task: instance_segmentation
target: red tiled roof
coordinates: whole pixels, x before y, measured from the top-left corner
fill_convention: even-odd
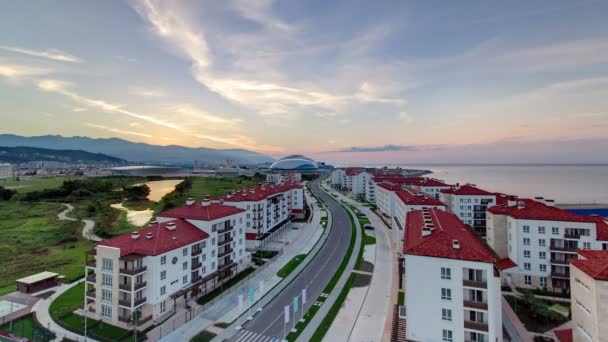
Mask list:
[[[348,176],[355,176],[364,171],[366,169],[362,168],[346,168],[345,170],[345,174]]]
[[[553,206],[549,206],[544,203],[530,199],[517,199],[517,203],[523,203],[524,207],[519,209],[518,205],[510,206],[494,206],[487,209],[490,213],[501,215],[506,215],[518,219],[556,221],[594,223],[596,224],[596,232],[598,240],[604,241],[608,240],[608,224],[603,218],[596,216],[588,216],[578,215]]]
[[[155,224],[139,230],[140,235],[138,239],[133,239],[131,234],[125,234],[97,243],[97,246],[104,246],[120,248],[121,256],[132,254],[137,254],[150,256],[159,255],[188,245],[208,238],[209,235],[187,221],[182,219],[176,219],[171,221]],[[175,230],[170,230],[165,227],[173,223],[176,225]],[[152,234],[151,238],[147,237],[148,233]]]
[[[495,194],[478,188],[470,185],[463,185],[461,186],[456,186],[449,189],[445,189],[440,191],[442,193],[457,195],[471,196],[474,195],[495,195]]]
[[[439,200],[433,197],[430,197],[424,193],[412,191],[412,190],[405,189],[394,192],[397,196],[404,204],[409,205],[420,205],[425,206],[423,205],[434,206],[445,206],[445,204]]]
[[[573,342],[573,332],[572,328],[569,328],[565,329],[556,330],[552,331],[554,332],[560,342]]]
[[[571,259],[570,263],[575,266],[582,271],[593,278],[599,280],[608,280],[608,251],[604,250],[577,250],[578,254],[583,257],[580,259]]]
[[[507,205],[510,198],[512,199],[515,197],[513,196],[512,196],[497,192],[493,194],[496,195],[496,205]]]
[[[504,270],[512,268],[517,266],[517,264],[509,258],[504,258],[497,261],[497,266],[501,271]]]
[[[380,183],[377,183],[378,186],[390,191],[396,191],[401,190],[401,186],[398,184],[390,182],[384,181]]]
[[[491,263],[495,263],[496,260],[491,252],[469,228],[453,214],[439,209],[432,208],[427,210],[429,213],[435,229],[428,235],[422,236],[424,225],[423,210],[412,211],[407,213],[406,235],[404,241],[404,254],[475,261]],[[459,241],[460,248],[453,248],[453,240]]]
[[[265,184],[256,186],[251,188],[222,195],[216,198],[228,202],[256,201],[260,201],[277,194],[284,193],[290,190],[303,188],[302,184],[294,182],[290,182],[288,183],[284,183],[272,185]]]
[[[200,202],[196,202],[190,205],[186,205],[159,213],[157,216],[162,217],[189,219],[206,221],[210,221],[240,213],[245,210],[232,206],[214,203],[209,203],[209,205],[204,206]]]
[[[410,179],[415,181],[411,184],[415,186],[424,187],[450,187],[450,185],[436,179],[425,177],[414,177]]]
[[[256,240],[257,238],[257,233],[245,233],[245,236],[246,240]]]

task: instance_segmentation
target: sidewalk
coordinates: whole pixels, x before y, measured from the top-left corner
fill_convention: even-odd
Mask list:
[[[93,339],[89,338],[85,338],[85,337],[72,332],[65,329],[52,320],[49,314],[49,308],[51,303],[59,296],[66,291],[85,280],[83,280],[69,284],[65,284],[60,286],[56,289],[54,294],[47,298],[39,300],[32,308],[32,312],[35,312],[37,318],[41,325],[54,332],[56,335],[55,341],[60,341],[65,337],[71,340],[78,341],[84,341],[97,342]]]
[[[205,310],[199,315],[193,318],[185,324],[168,334],[162,334],[162,327],[157,327],[148,334],[149,341],[187,341],[209,327],[213,327],[214,330],[222,329],[212,325],[216,323],[224,323],[231,324],[241,315],[247,312],[248,306],[248,291],[249,287],[255,288],[255,301],[252,306],[251,314],[255,315],[260,294],[258,286],[260,280],[264,280],[265,292],[269,297],[273,288],[287,278],[280,278],[275,274],[293,258],[300,254],[308,254],[320,239],[324,231],[319,222],[321,216],[319,208],[314,204],[316,200],[307,200],[313,207],[313,223],[293,223],[294,226],[300,226],[299,229],[287,229],[281,239],[284,243],[283,254],[246,282],[239,287],[231,289],[218,301]],[[245,303],[243,311],[239,312],[238,307],[238,294],[243,294]],[[169,330],[171,326],[171,318],[169,321],[164,323],[165,331]],[[262,298],[262,304],[272,299],[272,297]]]
[[[384,222],[369,208],[339,193],[338,197],[353,205],[364,213],[370,219],[370,223],[376,228],[372,231],[368,230],[366,234],[376,237],[376,245],[365,245],[363,260],[374,264],[373,275],[369,286],[351,289],[345,301],[345,305],[341,308],[325,338],[329,341],[354,341],[359,342],[390,340],[392,316],[390,315],[392,306],[396,301],[396,289],[393,289],[395,282],[394,276],[392,240],[389,235],[391,231],[386,227]]]

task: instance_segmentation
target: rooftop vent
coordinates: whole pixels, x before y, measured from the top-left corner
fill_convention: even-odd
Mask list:
[[[152,232],[148,232],[146,235],[146,239],[151,239],[153,238],[153,234]]]
[[[460,249],[461,245],[460,247],[460,241],[455,239],[452,241],[452,245],[453,249]]]
[[[209,195],[206,195],[203,200],[202,202],[202,206],[209,206],[211,204],[210,197]]]
[[[544,201],[547,206],[549,206],[554,207],[555,205],[555,201],[552,199],[545,199],[545,201]]]
[[[139,238],[140,237],[140,233],[138,231],[134,231],[133,233],[132,231],[131,238],[135,240]]]
[[[149,226],[152,226],[158,224],[158,221],[154,220],[149,222]]]
[[[194,198],[188,198],[186,201],[186,205],[191,205],[195,203],[195,202]]]
[[[176,229],[176,223],[172,222],[168,223],[167,223],[165,227],[167,227],[165,228],[171,231]]]
[[[422,237],[425,237],[431,234],[431,230],[427,229],[423,229],[422,232]]]
[[[525,208],[525,203],[524,201],[520,201],[518,202],[517,203],[518,209],[522,209]]]

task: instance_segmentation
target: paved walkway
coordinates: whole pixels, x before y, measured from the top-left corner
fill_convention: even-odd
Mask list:
[[[298,225],[300,229],[287,229],[279,240],[283,242],[283,254],[246,282],[240,286],[232,289],[219,300],[200,314],[172,332],[167,334],[162,332],[160,327],[148,334],[149,341],[157,341],[161,335],[161,341],[187,341],[205,329],[218,329],[212,324],[221,323],[232,324],[242,313],[247,311],[248,305],[247,300],[249,287],[254,287],[256,300],[253,304],[252,314],[256,313],[256,304],[260,296],[258,285],[260,280],[264,280],[265,292],[270,293],[274,287],[284,280],[276,275],[277,271],[298,254],[308,254],[323,234],[323,230],[319,222],[321,216],[318,207],[314,206],[313,223],[292,223]],[[243,294],[245,303],[243,311],[239,312],[238,307],[238,294]],[[262,298],[262,304],[266,302],[272,298]],[[162,325],[167,326],[171,324],[171,320]],[[308,199],[308,203],[313,203],[317,201]]]
[[[56,298],[69,289],[85,280],[82,280],[77,282],[62,285],[55,289],[55,293],[48,298],[39,300],[31,310],[36,313],[36,317],[41,325],[52,331],[56,334],[56,341],[61,341],[64,337],[76,341],[83,341],[96,342],[95,340],[79,335],[65,329],[53,321],[49,313],[49,308],[51,304]]]
[[[356,342],[379,341],[390,341],[392,321],[391,309],[396,301],[396,289],[393,289],[394,283],[393,256],[392,241],[390,231],[379,217],[368,208],[340,194],[339,198],[353,205],[364,213],[370,220],[371,225],[376,229],[366,231],[367,235],[376,236],[376,245],[365,245],[363,259],[374,264],[373,276],[369,286],[351,289],[343,305],[326,336],[327,341],[352,341]]]
[[[82,236],[86,239],[97,242],[104,240],[92,232],[95,226],[95,222],[87,219],[83,219],[84,226],[82,232]],[[67,214],[73,211],[74,207],[70,204],[63,204],[67,208],[56,216],[59,220],[78,221],[77,219],[73,218],[67,216]]]

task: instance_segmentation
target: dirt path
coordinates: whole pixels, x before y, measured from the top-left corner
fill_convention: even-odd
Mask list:
[[[101,238],[92,233],[95,226],[95,222],[91,220],[83,219],[84,226],[82,232],[82,236],[86,239],[97,242],[102,240]],[[66,206],[66,209],[58,214],[57,216],[59,220],[78,221],[77,219],[73,218],[67,216],[67,214],[73,211],[74,207],[70,204],[65,203],[62,205]]]

